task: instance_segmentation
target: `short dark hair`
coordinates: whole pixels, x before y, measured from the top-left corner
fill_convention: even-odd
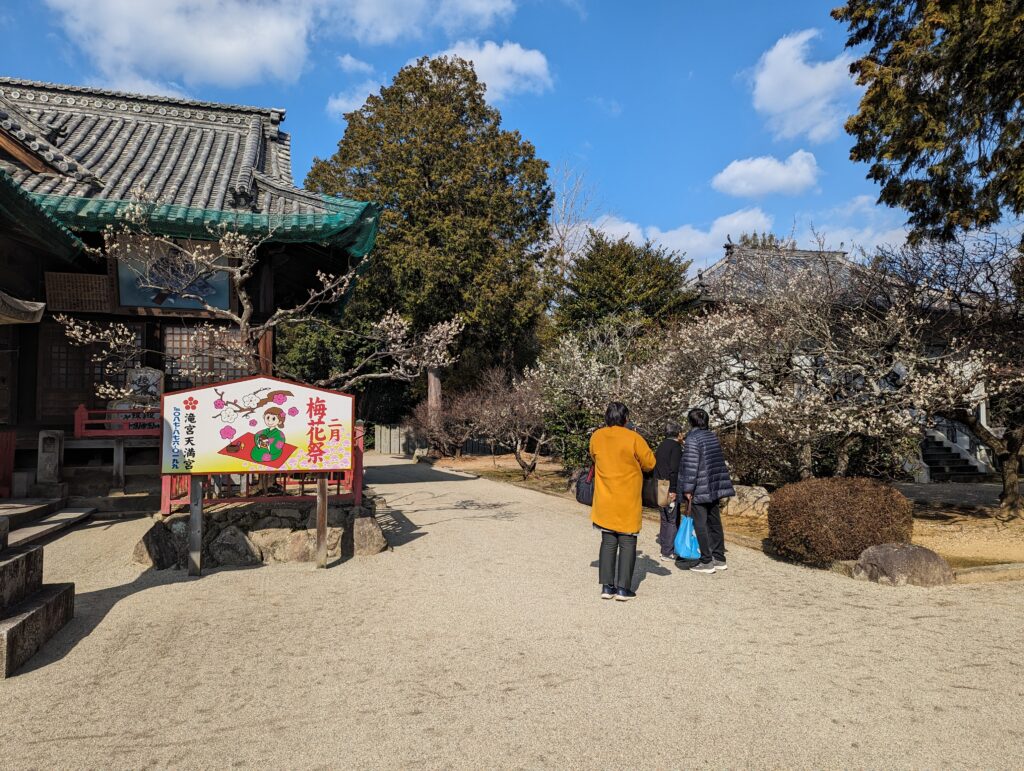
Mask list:
[[[694,408],[689,411],[688,416],[688,421],[692,428],[704,429],[708,429],[709,425],[709,415],[705,410],[698,408]]]
[[[667,421],[665,428],[665,434],[667,438],[676,438],[682,431],[681,425],[674,421]]]
[[[629,419],[629,409],[621,402],[614,401],[609,403],[605,413],[606,426],[625,426]]]

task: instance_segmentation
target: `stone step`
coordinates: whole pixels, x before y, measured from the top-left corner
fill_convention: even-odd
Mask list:
[[[10,609],[6,616],[0,619],[0,679],[7,678],[28,661],[58,631],[74,617],[74,583],[61,583],[44,585],[33,596]]]
[[[86,496],[70,496],[67,500],[68,505],[86,508],[91,507],[100,512],[135,511],[147,511],[151,513],[158,511],[160,507],[160,492],[150,492],[115,493],[108,495]]]
[[[67,529],[87,519],[93,515],[95,508],[69,508],[63,509],[39,521],[11,533],[10,538],[10,546],[24,545],[32,543]]]
[[[39,546],[22,546],[8,549],[0,555],[0,619],[8,609],[16,605],[38,590],[42,586],[43,566],[43,548]]]
[[[939,472],[937,473],[930,473],[931,481],[936,482],[970,483],[993,482],[998,481],[998,477],[993,474],[986,474],[981,472],[971,473],[957,473]]]
[[[8,517],[10,530],[12,531],[43,518],[57,510],[65,502],[58,498],[29,498],[27,499],[11,499],[0,503],[0,516]]]

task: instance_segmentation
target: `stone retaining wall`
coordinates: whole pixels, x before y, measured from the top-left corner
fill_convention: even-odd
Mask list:
[[[204,513],[203,524],[202,562],[204,567],[240,566],[280,562],[310,562],[315,560],[316,529],[316,510],[313,502],[266,504],[227,504],[210,506]],[[389,547],[374,514],[376,501],[366,497],[363,507],[333,506],[328,508],[327,533],[328,559],[377,554]],[[153,525],[134,548],[133,561],[157,569],[187,567],[189,514],[185,512],[165,517],[157,516]]]

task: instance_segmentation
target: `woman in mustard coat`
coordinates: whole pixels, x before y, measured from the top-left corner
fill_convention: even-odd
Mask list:
[[[602,585],[602,598],[624,601],[633,598],[632,583],[636,557],[637,535],[641,528],[641,496],[643,473],[655,469],[655,457],[647,443],[638,433],[626,427],[630,411],[621,402],[612,402],[607,407],[605,416],[606,426],[594,432],[588,445],[595,468],[592,522],[602,533],[599,562],[599,579]]]

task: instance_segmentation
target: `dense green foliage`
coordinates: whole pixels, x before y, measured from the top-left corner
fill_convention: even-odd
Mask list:
[[[656,246],[649,242],[639,246],[623,238],[615,241],[601,232],[591,229],[582,256],[570,266],[556,312],[556,322],[561,329],[577,329],[594,325],[608,318],[637,319],[655,324],[664,323],[680,315],[683,304],[690,296],[684,286],[689,262],[676,253]]]
[[[547,163],[535,157],[534,147],[516,132],[501,129],[501,114],[484,101],[484,86],[478,81],[471,64],[460,58],[423,59],[400,70],[391,85],[370,96],[362,108],[346,115],[347,126],[336,153],[330,159],[316,159],[305,183],[308,189],[379,203],[384,207],[377,245],[345,311],[346,323],[367,324],[392,308],[411,320],[418,331],[457,315],[466,322],[454,373],[447,379],[455,385],[468,382],[487,366],[521,367],[535,356],[536,331],[549,299],[543,248],[552,196],[547,179]]]
[[[833,17],[849,26],[848,47],[868,47],[851,68],[866,89],[857,112],[845,125],[856,140],[850,157],[870,163],[869,177],[881,184],[880,202],[908,210],[914,237],[952,238],[958,231],[989,226],[999,221],[1004,211],[1024,215],[1024,4],[1018,0],[853,0],[833,11]]]
[[[857,559],[863,550],[871,546],[889,543],[910,543],[913,523],[911,502],[895,489],[872,480],[861,478],[834,478],[830,479],[811,479],[782,487],[771,495],[768,514],[769,538],[779,556],[813,566],[827,567],[835,561]]]

